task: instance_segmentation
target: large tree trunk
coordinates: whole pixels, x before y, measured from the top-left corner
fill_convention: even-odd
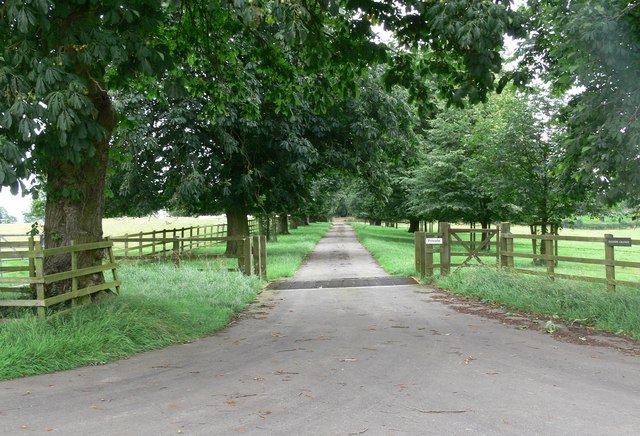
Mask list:
[[[420,221],[417,219],[410,219],[408,232],[413,233],[419,231],[419,227]]]
[[[244,237],[249,236],[249,228],[247,215],[247,211],[240,203],[226,206],[225,210],[227,221],[227,237]],[[239,253],[239,246],[238,241],[227,241],[226,251],[225,254],[231,256],[237,256]]]
[[[283,213],[279,215],[278,224],[278,233],[282,235],[286,235],[290,234],[289,231],[288,217],[286,213]]]
[[[96,242],[103,239],[102,221],[104,209],[104,195],[109,146],[112,131],[117,123],[116,114],[108,94],[94,82],[89,84],[89,97],[96,109],[99,123],[107,133],[104,139],[95,145],[95,155],[91,157],[85,156],[81,164],[77,166],[63,160],[53,159],[50,163],[47,174],[47,195],[45,213],[44,235],[46,249],[69,245],[73,241],[77,244]],[[50,274],[70,270],[71,262],[71,255],[48,256],[45,260],[45,273]],[[78,269],[101,264],[104,254],[102,249],[78,253]],[[102,273],[98,273],[80,278],[78,284],[79,288],[105,282]],[[47,295],[54,295],[67,291],[70,283],[58,282],[47,288]]]

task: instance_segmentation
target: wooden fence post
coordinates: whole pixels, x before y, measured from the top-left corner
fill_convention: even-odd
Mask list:
[[[513,253],[513,239],[511,236],[510,222],[505,222],[500,225],[499,233],[500,243],[499,241],[500,253],[500,266],[504,268],[509,268],[514,266],[514,257],[510,254],[506,253]]]
[[[143,240],[142,242],[143,236],[143,232],[140,232],[139,235],[139,257],[143,257]]]
[[[439,226],[442,239],[441,249],[440,254],[440,272],[442,276],[446,276],[450,273],[451,263],[451,256],[450,223],[446,222],[441,222]]]
[[[426,234],[420,231],[414,233],[415,249],[415,271],[419,273],[420,276],[424,276],[425,273],[424,268],[424,261]]]
[[[75,245],[75,241],[71,239],[70,243],[71,249],[71,271],[73,272],[78,269],[78,256],[77,251],[74,250],[73,247]],[[78,291],[78,278],[74,275],[71,280],[71,293]],[[81,304],[81,300],[78,298],[72,298],[71,303],[72,307],[77,306],[75,305]]]
[[[554,255],[553,242],[554,241],[550,239],[546,239],[542,241],[545,245],[545,256],[547,257],[546,261],[547,273],[548,274],[552,275],[554,272],[555,260],[548,258]]]
[[[240,254],[238,258],[239,269],[242,273],[246,275],[250,275],[253,273],[252,264],[252,237],[245,237],[237,242],[241,245],[238,249]]]
[[[33,257],[29,257],[29,277],[35,277],[35,260]],[[34,250],[35,245],[34,244],[34,240],[33,236],[29,236],[29,243],[28,250],[30,251]]]
[[[174,264],[178,267],[180,266],[180,260],[181,262],[180,253],[180,242],[181,242],[180,238],[174,236],[173,241],[173,246],[172,251]]]
[[[609,245],[608,239],[614,236],[611,234],[605,234],[604,237],[605,258],[606,264],[605,264],[607,284],[607,292],[616,292],[615,275],[615,266],[614,262],[615,258],[614,253],[614,247]]]
[[[128,241],[129,236],[128,233],[124,235],[125,239],[124,246],[124,256],[125,258],[128,257],[129,244]]]
[[[260,264],[261,266],[260,275],[265,281],[267,278],[267,239],[266,235],[259,235],[260,243],[260,249],[261,247],[260,255],[261,259]]]
[[[44,277],[44,256],[42,244],[40,242],[36,242],[30,255],[34,256],[35,264],[35,277],[40,279],[40,282],[36,284],[36,298],[39,302],[43,303],[45,300]],[[46,308],[43,306],[37,306],[37,313],[38,317],[45,317],[46,313]]]
[[[261,250],[263,249],[259,236],[251,236],[252,242],[252,256],[253,268],[256,275],[261,276],[262,267],[261,262]]]
[[[433,276],[434,272],[433,264],[434,266],[433,256],[434,252],[433,248],[433,244],[425,244],[424,255],[424,269],[423,274],[426,276]]]
[[[118,283],[120,283],[119,276],[117,270],[116,262],[115,257],[113,253],[113,246],[114,248],[113,242],[107,249],[107,254],[109,263],[115,266],[111,269],[114,281]],[[116,292],[119,296],[121,290],[119,284],[116,284]],[[105,240],[109,241],[109,240],[108,236]]]
[[[163,257],[164,256],[166,255],[167,248],[166,250],[166,229],[163,229],[162,232],[162,239],[163,237],[162,246]],[[154,243],[155,245],[155,240]]]

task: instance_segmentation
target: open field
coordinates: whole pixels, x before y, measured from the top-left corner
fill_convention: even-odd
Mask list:
[[[206,225],[226,223],[226,219],[224,215],[218,215],[216,216],[186,217],[172,217],[168,216],[163,218],[154,216],[135,218],[126,217],[120,218],[108,218],[103,220],[103,232],[105,236],[112,236],[166,229],[177,228],[200,225]],[[0,235],[8,234],[25,235],[31,228],[31,224],[0,224]]]

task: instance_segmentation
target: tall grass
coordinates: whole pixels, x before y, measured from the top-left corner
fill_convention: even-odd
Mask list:
[[[88,365],[95,365],[210,334],[226,326],[230,319],[256,297],[263,284],[257,277],[247,277],[237,272],[229,272],[224,262],[212,260],[184,261],[179,268],[168,262],[146,262],[124,263],[119,268],[123,291],[121,296],[107,299],[100,303],[82,307],[45,319],[39,319],[25,312],[23,318],[1,320],[0,327],[0,380],[61,370]],[[329,224],[312,224],[292,231],[292,235],[280,236],[278,242],[268,244],[269,278],[278,278],[292,275],[328,228]]]
[[[125,290],[121,296],[93,305],[85,306],[45,320],[30,316],[21,319],[5,321],[0,327],[0,379],[37,374],[105,362],[209,334],[225,326],[234,314],[255,298],[261,284],[258,279],[220,270],[216,268],[202,269],[186,264],[179,268],[165,263],[124,265],[119,269]]]

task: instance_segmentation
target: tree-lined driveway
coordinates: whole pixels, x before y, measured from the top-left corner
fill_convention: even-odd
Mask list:
[[[430,287],[411,285],[361,286],[354,280],[354,287],[309,287],[310,283],[355,278],[366,269],[368,276],[385,277],[383,273],[357,242],[350,227],[336,224],[292,282],[306,283],[305,289],[266,290],[255,305],[227,329],[211,337],[105,365],[0,383],[0,434],[122,435],[307,434],[330,435],[557,434],[604,435],[639,434],[640,418],[640,359],[611,349],[562,343],[540,332],[515,329],[488,318],[461,313],[438,301]]]

